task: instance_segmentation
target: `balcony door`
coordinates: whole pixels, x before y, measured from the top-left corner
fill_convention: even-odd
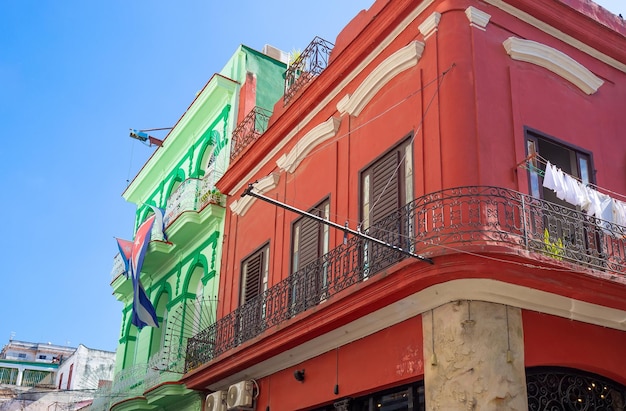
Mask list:
[[[292,229],[292,264],[291,285],[291,306],[292,314],[298,313],[318,303],[325,298],[328,284],[328,268],[321,257],[329,252],[329,226],[307,216],[303,216],[294,222]],[[327,220],[330,218],[330,203],[327,199],[308,211],[309,213]]]
[[[591,153],[542,134],[537,131],[526,129],[526,142],[527,154],[532,157],[529,162],[529,176],[530,192],[533,197],[549,202],[541,202],[539,206],[531,208],[529,219],[533,237],[537,239],[539,248],[545,248],[547,253],[560,260],[564,259],[602,267],[601,236],[594,218],[586,215],[580,208],[558,197],[554,191],[543,186],[543,180],[548,162],[560,169],[566,174],[572,177],[585,185],[593,184],[593,169]]]

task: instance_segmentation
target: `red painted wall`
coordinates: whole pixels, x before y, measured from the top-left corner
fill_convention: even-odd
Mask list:
[[[217,187],[228,193],[245,178],[261,179],[274,171],[280,175],[278,187],[264,194],[306,211],[327,196],[331,201],[331,220],[355,228],[359,220],[359,172],[404,138],[413,134],[414,193],[416,197],[446,188],[467,185],[492,185],[528,192],[527,172],[517,166],[525,157],[524,127],[530,127],[593,152],[598,184],[618,193],[626,193],[626,161],[621,123],[626,99],[626,74],[488,4],[466,0],[440,1],[432,6],[392,40],[390,44],[307,124],[299,123],[390,31],[382,22],[398,24],[418,2],[379,0],[374,8],[358,17],[343,33],[329,69],[285,108],[280,107],[272,119],[270,128],[247,154],[229,169]],[[626,361],[620,350],[626,343],[625,333],[527,311],[523,312],[527,365],[560,365],[586,369],[626,384],[621,367]],[[291,228],[298,215],[256,199],[244,216],[227,213],[218,318],[238,308],[241,260],[269,241],[270,247],[270,287],[291,274]],[[423,371],[421,363],[409,366],[404,358],[421,358],[421,321],[418,317],[339,349],[339,398],[419,378]],[[460,253],[453,257],[439,257],[450,265],[436,263],[426,277],[440,275],[494,278],[505,282],[509,273],[511,282],[610,306],[623,291],[623,285],[561,270],[540,272],[525,264],[549,265],[546,261],[529,261],[525,255],[517,255],[511,263],[489,261]],[[292,368],[261,379],[260,409],[295,410],[328,401],[336,381],[336,351],[312,359],[296,367],[306,369],[306,382],[295,382]],[[537,41],[568,54],[605,81],[596,94],[588,95],[545,68],[511,59],[501,43],[511,36]],[[417,65],[395,76],[356,117],[337,113],[336,103],[356,89],[375,67],[396,51],[415,40],[426,42],[425,50]],[[335,138],[315,148],[292,174],[278,169],[276,160],[294,148],[299,138],[334,115],[342,120]],[[593,24],[560,4],[515,0],[545,14],[561,13],[576,25],[590,29],[588,35],[571,28],[569,32],[592,46],[605,47]],[[471,5],[492,15],[486,31],[471,27],[464,10]],[[418,27],[435,10],[442,14],[437,31],[425,40]],[[295,130],[295,136],[270,159],[265,156]],[[331,249],[343,241],[343,232],[331,229]],[[241,188],[229,194],[229,205],[240,198]],[[251,167],[267,159],[258,172],[249,178]],[[360,26],[367,35],[351,38]]]
[[[626,375],[623,370],[626,365],[626,333],[621,331],[525,310],[522,314],[524,329],[525,361],[526,367],[541,366],[559,366],[575,368],[602,375],[626,386]]]
[[[369,336],[285,370],[259,380],[260,394],[257,403],[257,409],[265,410],[268,405],[272,411],[291,411],[321,405],[331,399],[335,401],[348,396],[357,396],[377,391],[385,387],[394,386],[423,378],[423,367],[422,330],[421,317],[415,317]],[[296,381],[293,374],[295,370],[305,370],[305,382]],[[335,396],[334,391],[336,383],[340,392]]]

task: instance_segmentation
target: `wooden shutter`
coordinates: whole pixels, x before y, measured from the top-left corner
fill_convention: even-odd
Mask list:
[[[243,303],[245,303],[256,297],[260,294],[262,277],[263,261],[263,251],[265,248],[248,258],[244,263],[245,283]]]
[[[320,223],[310,218],[305,217],[301,219],[300,228],[299,257],[299,270],[319,257],[320,229]],[[314,212],[313,214],[319,215],[319,212]]]
[[[371,210],[370,220],[372,225],[391,213],[397,211],[400,207],[400,182],[399,175],[401,170],[397,168],[400,160],[400,152],[396,149],[387,154],[373,165],[372,174],[372,183],[370,204]]]

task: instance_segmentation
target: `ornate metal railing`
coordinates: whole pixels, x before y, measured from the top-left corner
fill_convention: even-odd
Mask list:
[[[626,405],[626,387],[601,377],[583,373],[577,370],[557,369],[535,370],[531,369],[527,370],[528,409],[533,411],[554,410],[577,410],[584,411],[607,410],[623,410]]]
[[[255,141],[266,131],[271,114],[271,112],[260,107],[254,107],[238,125],[232,134],[231,149],[230,159],[233,161],[241,155],[247,147]]]
[[[313,40],[290,65],[285,74],[284,105],[287,105],[296,94],[300,90],[323,71],[328,66],[330,53],[335,45],[319,37],[315,37]]]
[[[184,212],[189,211],[199,211],[205,206],[210,203],[225,206],[225,196],[218,192],[212,184],[208,180],[193,178],[189,178],[182,182],[180,186],[171,195],[167,202],[164,219],[164,223],[167,228],[174,220]]]
[[[566,264],[578,270],[599,270],[615,276],[624,276],[626,272],[626,227],[602,220],[573,209],[551,203],[511,190],[495,187],[461,187],[428,194],[415,200],[375,224],[367,233],[389,243],[420,254],[430,256],[461,252],[469,246],[495,246],[542,255],[555,264]],[[243,305],[188,340],[185,371],[193,369],[290,318],[322,302],[333,295],[379,272],[407,256],[394,250],[354,237],[265,291],[255,299]]]
[[[118,276],[124,274],[126,270],[125,267],[124,263],[120,254],[119,253],[114,256],[113,266],[111,272],[111,281],[115,280]]]
[[[148,368],[148,364],[144,363],[142,364],[136,364],[130,367],[124,369],[115,374],[111,387],[110,394],[114,399],[120,400],[137,396],[141,396],[147,388],[145,379]]]

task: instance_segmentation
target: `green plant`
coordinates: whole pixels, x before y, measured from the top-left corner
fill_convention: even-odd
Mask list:
[[[550,239],[550,235],[547,227],[544,231],[544,241],[545,253],[558,260],[562,260],[563,258],[562,256],[564,252],[564,248],[562,239],[558,237],[557,241],[553,242]]]

